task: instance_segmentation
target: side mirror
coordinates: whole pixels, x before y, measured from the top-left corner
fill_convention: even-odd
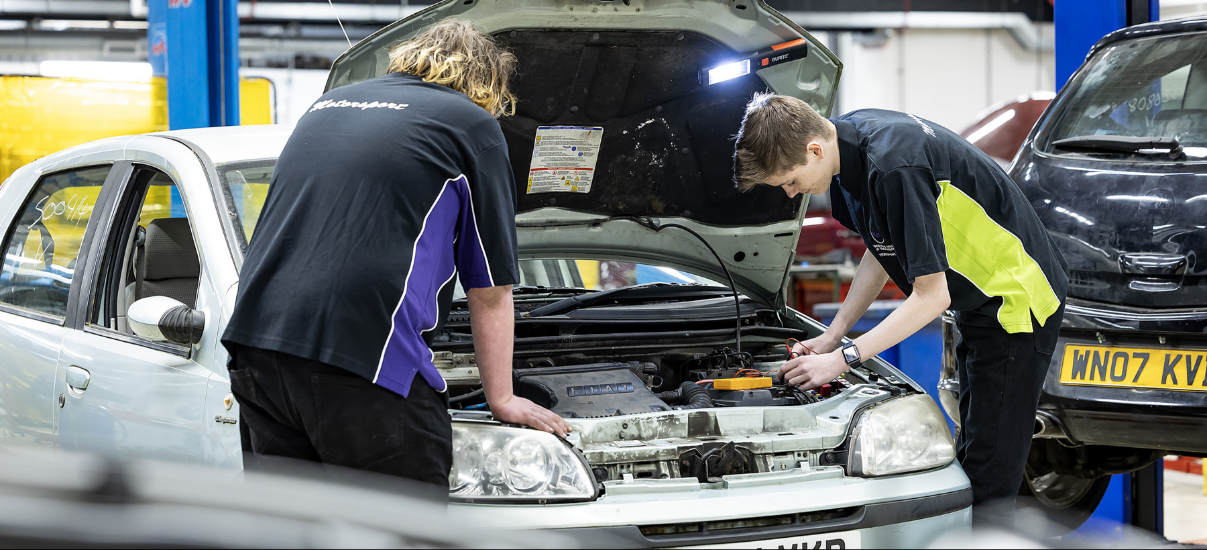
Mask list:
[[[205,326],[205,316],[203,312],[194,310],[174,299],[163,296],[153,296],[136,301],[129,308],[127,318],[134,333],[149,340],[161,342],[168,341],[188,345],[199,343]]]

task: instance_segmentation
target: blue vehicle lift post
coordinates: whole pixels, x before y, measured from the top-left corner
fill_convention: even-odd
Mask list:
[[[1159,20],[1159,0],[1060,0],[1054,3],[1055,30],[1056,88],[1061,88],[1083,63],[1092,46],[1107,34],[1125,27]],[[1163,535],[1163,461],[1159,461],[1133,473],[1115,476],[1095,516],[1128,524]]]
[[[1055,35],[1056,87],[1061,88],[1084,61],[1092,46],[1103,37],[1111,32],[1125,27],[1159,20],[1159,0],[1061,0],[1054,3]]]
[[[237,0],[148,0],[148,48],[154,76],[167,78],[168,123],[170,129],[181,129],[239,125],[239,22],[237,12]]]

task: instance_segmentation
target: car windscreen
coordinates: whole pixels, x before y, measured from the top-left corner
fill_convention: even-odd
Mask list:
[[[1207,33],[1190,33],[1117,42],[1099,51],[1075,81],[1053,117],[1053,124],[1042,140],[1042,151],[1050,153],[1067,153],[1053,144],[1063,139],[1091,136],[1117,136],[1141,138],[1175,138],[1185,150],[1187,161],[1201,160],[1207,157]]]
[[[241,250],[245,252],[254,231],[263,206],[277,159],[262,159],[258,160],[220,164],[216,166],[227,202],[228,210],[234,213],[235,230]]]
[[[603,291],[659,283],[721,287],[726,285],[671,267],[615,261],[560,259],[521,259],[518,266],[520,278],[517,288],[580,289],[586,291]],[[465,298],[465,293],[459,280],[455,282],[454,299]]]

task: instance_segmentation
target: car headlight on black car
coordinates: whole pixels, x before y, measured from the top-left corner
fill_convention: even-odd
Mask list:
[[[870,477],[900,474],[933,469],[945,466],[955,459],[955,448],[947,425],[937,405],[927,395],[913,395],[888,401],[867,410],[860,416],[852,433],[848,465],[850,475]]]
[[[481,502],[486,501],[541,502],[591,500],[597,495],[596,483],[585,461],[568,444],[551,434],[529,429],[512,428],[489,424],[473,424],[456,422],[453,426],[453,466],[449,476],[450,496],[453,500]]]

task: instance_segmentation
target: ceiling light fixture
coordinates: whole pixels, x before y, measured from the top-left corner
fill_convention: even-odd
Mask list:
[[[70,29],[107,29],[111,27],[110,21],[87,20],[42,20],[39,24],[39,28],[43,30],[56,30],[58,31]]]
[[[40,74],[45,77],[75,78],[95,80],[123,82],[150,82],[152,74],[151,64],[143,62],[112,62],[90,61],[66,61],[53,60],[40,62]]]

